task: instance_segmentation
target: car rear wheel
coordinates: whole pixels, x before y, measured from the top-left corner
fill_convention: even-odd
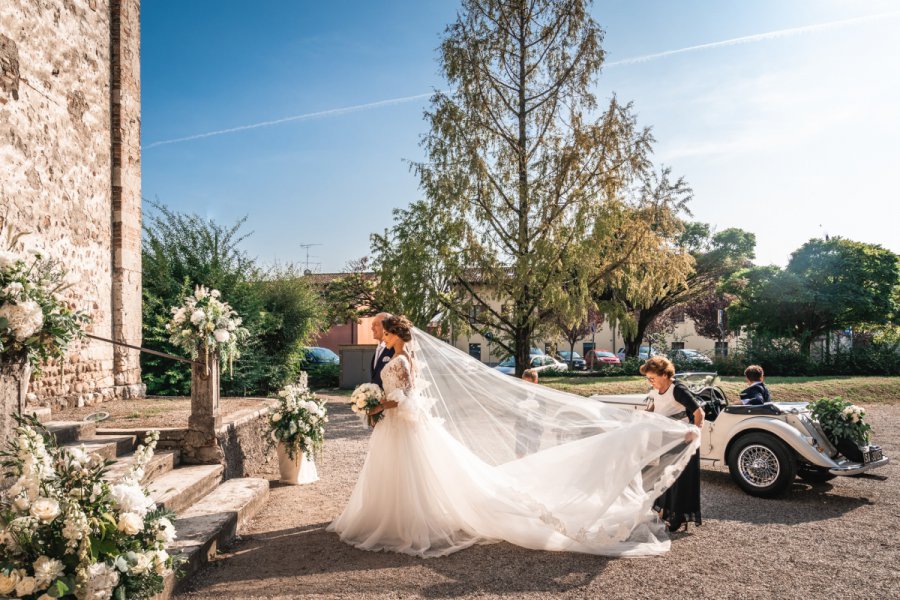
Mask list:
[[[790,486],[796,475],[796,460],[790,448],[773,435],[759,432],[746,434],[738,439],[729,451],[728,462],[730,473],[735,482],[748,494],[759,497],[774,497],[783,494]]]

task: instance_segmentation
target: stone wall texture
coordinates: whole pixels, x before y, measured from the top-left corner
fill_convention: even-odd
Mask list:
[[[31,233],[29,244],[65,261],[73,283],[65,297],[93,317],[88,333],[138,346],[141,341],[141,272],[139,0],[1,0],[0,5],[0,210],[7,221]],[[45,367],[43,376],[31,382],[32,402],[43,405],[95,404],[107,398],[142,396],[138,352],[87,339],[71,349],[68,358]]]

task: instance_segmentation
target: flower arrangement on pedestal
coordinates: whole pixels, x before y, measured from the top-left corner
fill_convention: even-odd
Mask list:
[[[174,567],[174,560],[165,549],[176,537],[171,512],[157,507],[140,484],[157,442],[159,432],[151,432],[136,452],[132,466],[120,480],[112,483],[103,479],[110,462],[81,448],[61,449],[34,418],[17,417],[16,436],[9,440],[7,450],[2,453],[3,476],[16,481],[0,495],[0,596],[42,600],[54,598],[75,598],[79,600],[146,599],[162,591],[165,577]]]
[[[34,370],[39,372],[41,364],[48,359],[62,357],[68,345],[75,339],[81,336],[88,318],[85,313],[74,310],[62,300],[61,295],[70,285],[66,280],[66,274],[60,263],[37,252],[21,252],[19,243],[25,234],[16,232],[10,227],[5,227],[2,233],[6,241],[6,248],[0,248],[0,365],[30,365]]]
[[[233,360],[239,356],[239,346],[248,336],[248,331],[241,326],[242,320],[227,302],[222,301],[218,290],[210,290],[203,286],[196,286],[194,294],[186,297],[181,305],[171,309],[172,317],[165,329],[170,333],[170,342],[188,352],[193,360],[203,359],[208,363],[211,353],[217,353],[221,363],[233,367]]]
[[[283,444],[285,450],[292,461],[301,453],[311,455],[318,454],[324,443],[324,425],[328,420],[325,402],[309,390],[307,373],[302,372],[298,384],[288,385],[278,392],[278,403],[269,414],[267,435],[274,441]]]

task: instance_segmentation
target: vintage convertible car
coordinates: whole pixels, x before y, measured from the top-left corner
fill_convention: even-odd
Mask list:
[[[859,455],[851,458],[841,455],[828,439],[821,427],[810,415],[805,403],[769,403],[757,406],[730,405],[718,383],[717,373],[683,373],[675,376],[702,398],[706,417],[703,424],[700,451],[701,463],[710,466],[728,466],[732,478],[744,491],[753,496],[770,497],[780,495],[788,489],[796,476],[813,483],[820,483],[838,476],[851,476],[886,465],[890,459],[875,444],[859,448]],[[645,410],[647,402],[646,394],[610,396],[593,395],[598,400],[626,408]]]

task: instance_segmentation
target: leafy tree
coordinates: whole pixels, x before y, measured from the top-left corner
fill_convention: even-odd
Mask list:
[[[602,292],[601,299],[622,304],[626,318],[622,328],[627,356],[636,356],[647,329],[654,320],[666,311],[713,293],[725,278],[736,271],[747,266],[754,255],[755,235],[733,227],[714,234],[706,223],[687,222],[679,228],[659,232],[661,250],[647,257],[647,264],[634,266],[635,273],[612,284]],[[685,255],[690,256],[690,266],[685,274]],[[634,281],[640,282],[641,286],[633,286]]]
[[[646,229],[628,222],[619,227],[630,187],[649,173],[650,132],[638,127],[629,105],[621,105],[614,97],[596,119],[597,101],[590,90],[603,62],[602,31],[587,13],[587,0],[538,0],[534,1],[464,0],[458,18],[447,30],[440,50],[441,66],[453,92],[435,94],[426,116],[431,128],[423,142],[428,160],[414,165],[427,199],[412,209],[428,227],[431,244],[412,253],[438,267],[417,285],[428,287],[429,301],[442,306],[441,315],[470,320],[472,329],[494,334],[494,343],[513,353],[520,373],[528,361],[531,340],[543,322],[557,312],[559,302],[578,303],[586,311],[591,289],[632,257]],[[415,269],[397,270],[397,285],[414,286],[417,282],[406,279]]]
[[[720,310],[724,312],[735,298],[720,292],[716,292],[700,297],[687,303],[684,307],[685,315],[693,321],[695,332],[701,336],[721,341],[736,334],[738,331],[730,328],[726,312],[720,327],[718,315]]]
[[[897,255],[879,245],[860,243],[836,237],[829,239],[812,239],[792,254],[789,262],[784,270],[774,267],[755,267],[736,274],[722,288],[738,298],[727,310],[733,326],[744,326],[758,333],[798,340],[803,355],[809,355],[813,340],[835,330],[866,325],[896,324],[898,307],[898,287],[900,283],[900,268]]]
[[[178,355],[179,351],[169,343],[165,324],[170,317],[170,308],[178,303],[199,284],[217,289],[242,318],[251,335],[249,341],[241,351],[241,359],[235,362],[233,375],[223,371],[221,381],[223,394],[265,394],[278,387],[295,373],[294,358],[299,345],[306,342],[320,325],[323,309],[321,301],[291,267],[263,271],[239,246],[250,234],[242,231],[246,217],[227,227],[198,216],[178,213],[163,205],[150,202],[155,211],[145,217],[142,248],[143,280],[143,335],[147,347]],[[184,395],[190,392],[190,369],[172,360],[141,353],[143,377],[151,394]]]
[[[585,337],[592,332],[592,326],[595,330],[600,328],[604,321],[604,316],[593,307],[589,307],[588,311],[579,318],[573,318],[564,314],[557,314],[555,324],[558,330],[563,336],[569,346],[570,357],[569,364],[570,369],[574,368],[574,345],[576,341]]]

